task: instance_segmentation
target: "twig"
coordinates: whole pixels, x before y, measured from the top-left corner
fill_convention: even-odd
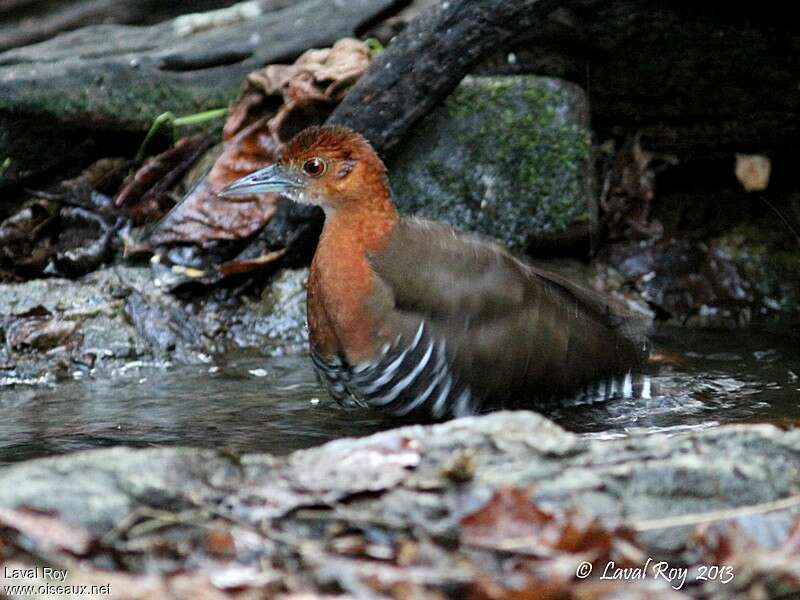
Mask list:
[[[726,520],[742,516],[760,514],[791,508],[800,505],[800,494],[777,500],[763,503],[733,508],[653,519],[647,520],[635,521],[629,525],[638,532],[694,525],[713,521]]]
[[[800,234],[795,228],[789,220],[770,202],[763,195],[759,198],[782,220],[782,221],[787,228],[794,236],[800,244]]]

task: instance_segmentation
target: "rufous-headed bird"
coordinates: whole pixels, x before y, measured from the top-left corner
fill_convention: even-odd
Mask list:
[[[348,128],[324,126],[305,129],[288,143],[279,162],[234,182],[219,194],[224,197],[275,191],[295,201],[320,205],[325,212],[325,223],[310,269],[307,294],[307,314],[312,362],[332,395],[340,404],[366,406],[396,414],[427,413],[435,417],[473,413],[487,402],[516,405],[573,394],[595,381],[613,381],[620,391],[631,390],[631,371],[641,364],[646,352],[644,341],[634,333],[633,322],[609,299],[520,261],[499,245],[479,236],[461,233],[444,224],[398,215],[384,165],[365,138]]]

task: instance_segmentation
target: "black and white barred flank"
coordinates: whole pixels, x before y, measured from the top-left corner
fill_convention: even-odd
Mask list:
[[[474,414],[480,408],[478,400],[468,387],[459,383],[449,367],[444,339],[435,339],[423,320],[419,326],[410,345],[404,348],[402,338],[398,337],[393,344],[385,344],[378,360],[352,365],[339,357],[325,359],[311,349],[311,357],[315,368],[325,383],[331,396],[342,406],[370,408],[396,415],[405,415],[413,413],[426,413],[436,418],[450,415],[458,417]],[[623,376],[605,379],[589,384],[570,397],[569,402],[582,404],[606,401],[612,399],[650,399],[652,395],[650,377],[629,372]]]
[[[402,338],[398,338],[393,344],[386,344],[377,360],[354,365],[347,364],[342,358],[325,359],[312,350],[311,355],[314,366],[325,382],[332,397],[343,406],[358,406],[367,407],[397,415],[404,415],[412,413],[427,413],[437,418],[447,415],[462,416],[473,414],[476,409],[474,397],[469,388],[457,381],[449,367],[444,339],[435,339],[423,320],[417,330],[414,338],[408,346],[404,346]]]
[[[651,378],[645,374],[628,372],[623,376],[604,379],[588,384],[571,397],[572,403],[589,403],[606,401],[612,399],[637,399],[648,400],[652,398],[653,394]]]

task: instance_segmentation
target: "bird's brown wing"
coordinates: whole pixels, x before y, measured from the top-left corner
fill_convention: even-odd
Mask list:
[[[591,381],[625,373],[640,366],[646,351],[640,322],[612,299],[574,284],[560,276],[535,268],[518,260],[501,247],[481,237],[460,233],[445,225],[417,219],[402,220],[384,252],[370,259],[381,288],[375,309],[391,325],[390,330],[414,331],[422,320],[429,326],[433,336],[446,340],[448,358],[456,377],[478,396],[505,401],[546,398],[575,391]]]

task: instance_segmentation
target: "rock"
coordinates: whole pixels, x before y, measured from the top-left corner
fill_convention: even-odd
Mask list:
[[[731,261],[753,286],[755,299],[753,309],[756,315],[775,316],[789,322],[796,322],[800,316],[800,240],[795,243],[781,243],[781,239],[774,231],[747,224],[743,224],[730,230],[712,242],[717,251]]]
[[[124,311],[125,300],[115,296],[120,289],[128,290],[128,285],[142,290],[153,286],[148,269],[121,266],[114,268],[102,269],[78,280],[53,279],[39,279],[17,284],[0,284],[0,315],[20,315],[40,306],[52,314],[55,321],[78,324],[83,335],[82,343],[68,355],[84,364],[101,364],[105,361],[128,360],[153,354],[153,349],[132,326]],[[40,353],[22,353],[13,355],[19,375],[34,376],[49,370],[49,364]]]
[[[588,105],[583,91],[576,85],[558,80],[531,76],[495,77],[470,77],[465,78],[443,104],[418,123],[389,157],[388,166],[395,197],[402,211],[449,222],[457,227],[491,236],[518,250],[524,250],[537,235],[560,233],[573,223],[590,221],[590,131],[588,125]]]
[[[253,349],[265,354],[280,355],[301,352],[306,349],[307,337],[305,321],[305,285],[308,269],[282,270],[253,297],[243,294],[233,303],[207,298],[195,303],[196,298],[178,299],[164,289],[149,267],[118,266],[97,271],[77,280],[43,279],[14,284],[0,284],[0,340],[7,342],[0,345],[0,376],[6,371],[13,371],[8,384],[23,379],[32,380],[52,371],[54,360],[71,360],[72,368],[80,370],[90,367],[114,367],[132,360],[155,360],[194,364],[207,361],[207,355],[221,352],[228,347]],[[37,351],[35,345],[18,343],[20,324],[31,311],[47,313],[48,322],[78,333],[79,343],[65,346],[56,354]]]
[[[225,9],[229,12],[211,19],[177,19],[146,27],[115,25],[92,26],[58,36],[51,40],[0,54],[0,164],[9,158],[9,167],[0,178],[0,187],[67,164],[75,164],[94,154],[106,152],[111,139],[115,148],[127,146],[134,151],[156,116],[169,110],[178,115],[227,106],[237,93],[245,74],[270,62],[285,62],[310,47],[328,46],[341,37],[352,35],[358,27],[394,5],[396,0],[357,0],[340,4],[308,0],[296,3],[260,4],[246,1],[251,10]]]
[[[0,51],[45,40],[60,32],[71,30],[95,23],[156,23],[181,14],[183,6],[167,0],[144,0],[137,2],[130,2],[126,0],[57,0],[49,1],[45,8],[36,0],[19,0],[0,6]],[[193,10],[208,10],[230,2],[223,0],[193,0],[192,4]]]
[[[680,238],[619,242],[608,245],[598,255],[610,268],[600,277],[606,290],[613,291],[633,290],[664,318],[684,325],[730,329],[767,318],[792,322],[800,316],[800,245],[785,244],[781,237],[752,225],[740,225],[717,237],[700,242]]]
[[[308,338],[306,323],[306,284],[308,276],[308,268],[300,269],[283,269],[276,275],[257,301],[245,305],[235,313],[229,327],[228,337],[239,347],[255,347],[264,352],[274,355],[303,352],[307,348]]]
[[[691,535],[705,512],[754,505],[792,497],[800,483],[800,430],[784,431],[769,425],[737,425],[679,434],[633,435],[623,440],[593,441],[568,433],[541,416],[530,412],[501,412],[485,416],[464,418],[437,425],[403,427],[360,439],[344,439],[282,457],[248,455],[237,457],[212,451],[175,448],[130,449],[121,447],[34,460],[0,470],[0,509],[11,511],[27,508],[57,516],[68,526],[115,544],[117,563],[122,569],[166,577],[183,563],[153,561],[141,556],[143,547],[159,552],[169,543],[198,544],[192,533],[223,526],[247,545],[234,564],[240,569],[268,563],[285,577],[299,577],[312,589],[339,587],[352,594],[359,578],[349,577],[361,559],[374,566],[376,562],[360,553],[349,554],[344,572],[319,566],[343,560],[341,532],[363,531],[372,544],[408,543],[421,550],[410,563],[390,562],[396,576],[428,573],[424,584],[442,591],[441,585],[472,583],[492,569],[463,536],[464,519],[498,496],[527,498],[546,511],[562,515],[570,510],[599,518],[604,525],[623,522],[637,533],[642,558],[682,562],[698,549]],[[798,503],[788,503],[765,514],[749,517],[751,527],[787,529]],[[140,523],[148,538],[133,537],[133,524]],[[101,552],[96,559],[82,559],[83,570],[108,555]],[[35,557],[38,547],[35,530],[28,547]],[[453,464],[470,464],[454,478]],[[295,561],[282,560],[290,548]],[[151,535],[164,530],[162,543]],[[186,517],[171,519],[168,512]]]
[[[677,155],[684,164],[691,161],[700,172],[706,191],[730,176],[731,159],[735,152],[756,152],[769,154],[775,168],[778,155],[785,164],[796,164],[799,149],[793,141],[800,133],[800,123],[793,118],[800,110],[800,94],[780,94],[770,103],[764,101],[763,89],[780,84],[788,91],[800,74],[797,40],[793,31],[767,11],[756,15],[751,11],[720,11],[709,5],[702,8],[676,0],[669,0],[656,5],[630,0],[591,4],[563,4],[547,19],[510,44],[497,48],[493,58],[475,67],[482,74],[536,73],[566,79],[582,85],[590,84],[592,121],[598,139],[622,138],[639,132],[644,146],[654,152]],[[785,53],[773,53],[775,47],[786,47]],[[775,128],[775,122],[785,122],[785,127]],[[713,201],[706,192],[704,202]],[[707,160],[719,160],[711,166]]]

